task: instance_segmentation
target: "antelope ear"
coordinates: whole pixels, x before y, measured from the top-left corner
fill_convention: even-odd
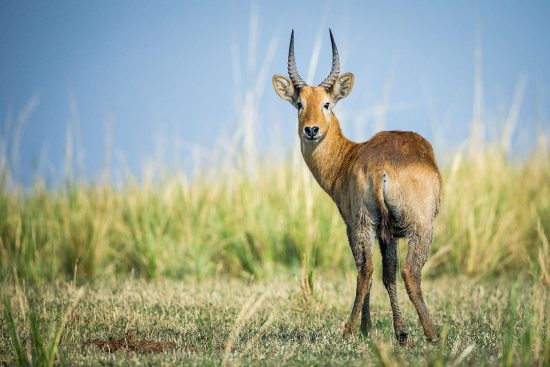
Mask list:
[[[346,97],[351,91],[353,87],[354,81],[354,75],[348,72],[340,76],[334,83],[331,94],[333,99],[335,102],[341,99]]]
[[[275,91],[280,97],[292,103],[295,98],[295,89],[292,82],[287,78],[279,74],[273,75],[272,81]]]

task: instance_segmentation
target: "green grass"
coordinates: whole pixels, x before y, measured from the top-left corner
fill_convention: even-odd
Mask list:
[[[278,273],[306,268],[327,271],[344,272],[353,267],[342,221],[335,206],[314,181],[302,161],[259,164],[247,175],[244,165],[236,164],[216,173],[199,174],[196,178],[170,177],[153,180],[147,174],[139,183],[130,177],[121,188],[107,183],[86,184],[74,179],[57,190],[48,190],[39,182],[29,191],[4,184],[0,194],[0,276],[16,273],[19,278],[35,281],[72,278],[76,270],[79,278],[93,279],[99,274],[116,276],[132,274],[145,278],[193,276],[200,279],[222,274],[246,278],[268,278]],[[550,232],[550,156],[544,148],[522,162],[512,162],[499,150],[490,150],[474,155],[458,154],[442,166],[444,181],[444,196],[441,212],[435,223],[435,238],[426,272],[431,275],[446,274],[494,275],[512,272],[527,273],[550,280],[550,248],[544,246]]]
[[[190,365],[218,365],[225,361],[229,365],[396,365],[451,365],[455,363],[466,365],[548,365],[550,361],[550,315],[549,288],[526,278],[511,280],[502,277],[491,281],[476,281],[466,277],[445,277],[425,282],[425,296],[434,319],[443,336],[441,344],[435,347],[426,342],[413,307],[399,281],[399,297],[411,341],[408,347],[395,346],[388,298],[379,278],[374,280],[372,302],[373,330],[368,337],[359,335],[348,340],[342,338],[343,324],[349,314],[354,292],[354,273],[341,276],[318,276],[310,292],[303,289],[300,278],[281,277],[267,281],[252,281],[222,278],[197,281],[191,279],[154,281],[130,280],[121,282],[102,280],[82,286],[83,296],[72,312],[70,306],[79,295],[73,285],[62,282],[40,287],[6,287],[15,324],[24,348],[32,354],[33,324],[27,315],[38,311],[43,335],[48,336],[47,325],[58,325],[65,315],[67,321],[62,330],[57,361],[66,365]],[[137,351],[109,353],[85,343],[93,339],[119,338],[134,330],[137,339],[175,343],[176,348],[162,353],[148,353]],[[15,364],[18,360],[13,351],[12,325],[3,318],[0,324],[0,364]]]
[[[19,297],[18,301],[22,301],[21,294],[18,294],[19,288],[16,292],[11,294],[8,292],[4,293],[3,313],[6,322],[4,331],[8,331],[16,360],[7,360],[2,362],[15,362],[20,366],[39,366],[50,367],[55,365],[60,362],[58,350],[62,335],[69,317],[78,303],[80,296],[82,292],[77,293],[71,305],[63,315],[55,315],[55,320],[44,321],[44,316],[47,312],[43,309],[40,309],[26,299],[23,299],[24,303],[20,303],[21,308],[19,309],[24,325],[21,329],[16,322],[16,318],[10,298],[15,297]],[[29,337],[27,339],[21,330],[28,326]],[[50,327],[44,340],[44,328],[45,324]],[[30,346],[28,341],[30,338]]]

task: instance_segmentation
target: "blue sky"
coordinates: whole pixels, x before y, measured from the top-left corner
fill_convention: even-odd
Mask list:
[[[328,73],[331,59],[328,26],[333,29],[340,52],[344,71],[351,71],[357,76],[353,92],[336,108],[345,133],[353,139],[368,138],[377,128],[416,130],[431,139],[441,148],[458,146],[468,136],[474,97],[474,50],[481,50],[481,72],[483,91],[484,117],[497,131],[508,115],[515,96],[522,99],[513,146],[519,151],[528,151],[536,135],[548,132],[550,124],[550,1],[480,1],[438,2],[427,1],[329,2],[285,1],[271,2],[219,1],[77,1],[73,2],[3,1],[0,5],[0,132],[9,153],[18,145],[19,154],[13,165],[16,180],[28,183],[39,173],[54,181],[63,175],[68,126],[88,178],[95,179],[105,166],[106,145],[111,147],[111,167],[126,167],[136,175],[148,159],[156,157],[168,167],[183,169],[194,148],[206,153],[230,142],[230,137],[243,125],[240,110],[248,90],[255,90],[255,129],[273,132],[273,137],[255,142],[259,150],[272,145],[284,151],[296,143],[295,111],[273,93],[270,80],[274,73],[285,73],[289,31],[295,29],[297,62],[301,75],[308,76],[316,39],[322,41],[312,82],[319,83]],[[34,103],[17,139],[17,119],[29,104]]]

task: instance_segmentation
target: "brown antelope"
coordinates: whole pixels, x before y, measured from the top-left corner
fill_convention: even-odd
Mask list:
[[[319,86],[309,87],[298,74],[294,54],[294,34],[292,30],[288,58],[288,72],[290,80],[281,75],[275,75],[272,80],[276,93],[282,98],[290,102],[298,111],[298,133],[304,160],[318,183],[330,196],[337,206],[346,225],[348,239],[358,272],[355,299],[349,320],[345,323],[344,336],[355,334],[361,311],[361,331],[366,335],[371,327],[369,303],[373,269],[372,256],[375,237],[379,239],[383,263],[383,281],[388,293],[392,310],[395,335],[399,343],[404,344],[407,340],[407,334],[398,303],[396,291],[397,247],[399,238],[406,238],[408,242],[407,258],[401,272],[409,297],[415,307],[427,339],[435,343],[439,338],[437,330],[431,320],[423,298],[421,287],[421,270],[427,260],[433,233],[433,222],[439,208],[442,182],[431,145],[422,137],[414,132],[396,131],[380,132],[364,143],[355,143],[347,139],[342,133],[339,122],[333,112],[334,105],[351,92],[355,77],[350,73],[339,75],[340,69],[338,52],[331,30],[330,35],[332,46],[332,67],[329,75]]]

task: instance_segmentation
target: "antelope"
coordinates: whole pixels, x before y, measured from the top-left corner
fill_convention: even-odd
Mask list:
[[[298,73],[294,53],[294,33],[292,29],[288,57],[288,74],[290,79],[278,74],[273,76],[272,80],[275,91],[280,97],[290,102],[298,111],[298,133],[304,160],[319,185],[334,201],[346,225],[347,235],[357,270],[357,278],[355,298],[349,319],[344,326],[343,337],[356,334],[361,312],[360,330],[366,336],[372,326],[369,307],[373,268],[372,260],[374,241],[378,238],[382,256],[383,283],[388,293],[392,311],[394,332],[399,344],[406,344],[408,335],[397,300],[396,275],[398,263],[397,250],[398,238],[407,239],[407,255],[401,273],[409,298],[415,307],[427,340],[435,344],[439,339],[439,335],[429,315],[421,290],[421,271],[427,260],[433,237],[433,221],[438,212],[441,199],[442,180],[430,143],[417,133],[405,131],[385,131],[377,133],[370,140],[360,143],[351,142],[343,134],[333,109],[338,101],[349,95],[354,84],[354,75],[348,72],[341,75],[338,52],[332,32],[329,28],[332,50],[332,66],[329,74],[324,81],[317,86],[308,86]]]

